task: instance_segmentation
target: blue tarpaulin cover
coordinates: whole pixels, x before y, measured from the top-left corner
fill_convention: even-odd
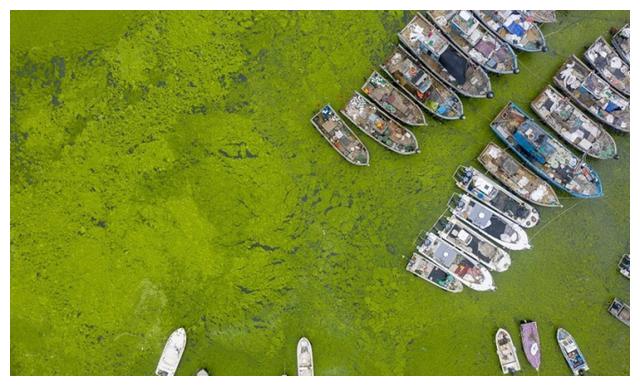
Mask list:
[[[520,37],[524,35],[525,34],[525,30],[520,25],[515,22],[513,22],[508,26],[506,27],[507,29],[510,33]]]

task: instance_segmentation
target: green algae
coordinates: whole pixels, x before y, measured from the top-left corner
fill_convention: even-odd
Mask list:
[[[538,94],[567,56],[580,53],[599,35],[628,21],[629,12],[559,12],[559,23],[542,26],[551,50],[544,54],[519,54],[520,75],[492,77],[495,100],[464,100],[466,121],[438,122],[429,117],[429,127],[414,130],[423,151],[420,155],[401,158],[360,134],[372,154],[370,168],[357,168],[346,163],[314,130],[308,120],[327,101],[338,110],[398,41],[394,34],[411,18],[411,12],[17,12],[11,14],[11,374],[151,374],[167,336],[177,325],[188,328],[188,346],[178,373],[186,376],[205,366],[215,375],[295,374],[295,344],[301,335],[311,338],[318,375],[445,375],[500,374],[492,336],[501,325],[517,336],[519,319],[537,319],[542,341],[542,375],[570,375],[555,342],[555,328],[562,326],[576,337],[595,375],[629,375],[629,329],[607,314],[606,305],[615,296],[629,299],[629,283],[616,272],[617,259],[629,248],[629,136],[616,136],[620,161],[591,161],[604,182],[605,198],[581,201],[560,193],[563,209],[542,209],[542,224],[528,232],[534,249],[514,254],[510,271],[495,275],[498,292],[446,294],[403,270],[418,233],[432,225],[455,189],[451,176],[458,164],[472,163],[488,141],[498,142],[487,124],[510,99],[524,107]],[[526,375],[536,374],[520,357]]]

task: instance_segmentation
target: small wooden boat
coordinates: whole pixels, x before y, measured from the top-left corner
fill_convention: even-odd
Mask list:
[[[399,121],[408,125],[417,126],[423,126],[427,124],[423,113],[419,106],[376,71],[375,70],[361,88],[363,92],[390,115]]]
[[[614,50],[606,41],[601,35],[587,50],[584,54],[586,61],[590,65],[612,86],[626,96],[630,96],[630,67]]]
[[[491,179],[474,168],[467,166],[459,166],[454,175],[454,179],[458,187],[466,192],[476,199],[487,205],[505,217],[523,227],[530,228],[538,224],[540,217],[538,210],[513,194]]]
[[[470,225],[489,238],[505,248],[513,250],[522,250],[531,248],[526,232],[518,225],[467,195],[460,195],[454,193],[448,203],[448,208],[457,218]]]
[[[521,164],[505,150],[493,143],[489,143],[482,152],[477,159],[485,168],[489,173],[495,177],[515,194],[533,204],[549,207],[560,207],[562,206],[553,188],[546,182]]]
[[[612,38],[612,44],[614,48],[621,58],[625,60],[630,65],[630,28],[629,24],[625,24]]]
[[[625,303],[616,297],[612,302],[608,308],[609,313],[617,319],[626,325],[630,327],[630,306]]]
[[[454,217],[445,218],[443,215],[436,223],[431,231],[436,234],[441,238],[493,271],[502,272],[506,271],[511,265],[511,259],[508,253],[500,248],[487,238],[463,222],[458,220]]]
[[[161,376],[174,376],[182,357],[186,344],[187,338],[185,328],[178,328],[169,336],[154,374]]]
[[[417,247],[417,251],[422,255],[442,269],[455,277],[465,285],[474,290],[479,291],[492,291],[496,289],[494,285],[492,276],[487,269],[471,258],[434,234],[429,232],[422,239]]]
[[[571,334],[562,328],[557,329],[557,341],[563,355],[574,375],[584,375],[589,369],[588,365],[581,351]]]
[[[525,10],[521,11],[525,16],[531,18],[534,22],[539,23],[553,23],[557,22],[556,10]]]
[[[624,132],[630,132],[630,104],[629,100],[613,88],[604,80],[574,55],[567,60],[554,76],[554,83],[576,103],[601,122],[617,130]]]
[[[406,270],[434,285],[446,291],[454,293],[462,292],[464,287],[462,283],[452,275],[440,268],[431,261],[426,259],[418,253],[414,252],[406,267]]]
[[[628,254],[624,254],[618,264],[619,272],[624,276],[629,279],[630,279],[630,255]]]
[[[551,86],[547,86],[531,103],[532,108],[542,120],[566,141],[580,151],[598,159],[607,159],[618,158],[616,143],[609,133],[599,124],[594,121],[566,98]]]
[[[421,15],[417,14],[413,19],[398,35],[401,42],[431,71],[442,81],[462,95],[475,98],[491,98],[495,95],[491,90],[491,83],[489,77],[481,67],[470,60],[458,48],[451,44],[439,30]]]
[[[428,111],[437,117],[448,120],[459,119],[464,119],[462,102],[455,92],[419,64],[417,60],[410,55],[403,47],[397,46],[381,67],[394,81],[398,85],[419,104]]]
[[[501,328],[496,331],[495,340],[497,351],[503,374],[513,374],[516,372],[521,371],[521,367],[517,355],[517,350],[509,333],[505,329]]]
[[[520,326],[520,331],[524,353],[527,359],[534,369],[539,370],[541,363],[541,358],[540,341],[536,322],[523,321]]]
[[[335,112],[331,106],[327,104],[321,111],[312,117],[311,123],[341,156],[354,165],[365,166],[369,166],[369,154],[367,148]]]
[[[379,108],[359,93],[355,92],[353,96],[341,111],[353,124],[366,134],[383,146],[399,154],[406,155],[419,153],[419,148],[417,140],[414,134],[385,113]]]
[[[209,374],[207,370],[203,368],[202,368],[197,371],[196,376],[209,376]]]
[[[309,341],[306,337],[301,337],[297,345],[297,360],[298,376],[313,376],[314,374],[313,355],[311,343]]]
[[[505,107],[496,117],[490,125],[493,131],[532,169],[555,186],[578,198],[596,198],[604,195],[600,178],[593,168],[576,156],[556,139],[550,135],[514,103],[510,102]]]
[[[499,74],[511,74],[519,72],[516,55],[509,45],[496,37],[476,18],[472,12],[465,10],[432,10],[426,12],[427,17],[438,26],[457,48],[464,52],[467,56],[480,65],[487,71]]]
[[[481,22],[508,44],[517,49],[528,52],[547,51],[546,43],[543,35],[537,24],[530,18],[525,16],[518,11],[514,10],[481,10],[477,11],[473,11]]]

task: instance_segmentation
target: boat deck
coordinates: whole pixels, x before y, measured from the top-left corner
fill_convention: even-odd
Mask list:
[[[400,91],[391,83],[382,76],[378,72],[374,71],[369,78],[361,88],[361,90],[389,114],[403,123],[415,126],[419,126],[426,125],[426,121],[421,109],[407,96]]]
[[[443,81],[465,96],[479,98],[492,97],[491,84],[488,76],[481,67],[472,62],[448,41],[446,37],[433,25],[426,19],[418,13],[413,19],[399,34],[400,40],[421,60],[423,64],[437,75]]]
[[[484,166],[486,170],[522,198],[534,204],[552,207],[561,206],[558,197],[552,187],[546,182],[532,172],[521,164],[505,150],[493,143],[489,143],[478,157],[478,161]]]
[[[563,95],[550,86],[547,86],[531,103],[531,107],[543,120],[550,127],[566,141],[582,152],[599,159],[610,159],[617,156],[617,149],[614,139],[604,129],[601,125],[591,120],[588,116],[575,106]]]
[[[395,152],[401,154],[414,154],[419,152],[417,140],[414,134],[391,118],[363,96],[358,93],[354,93],[354,96],[349,100],[344,108],[341,112],[355,125],[364,132],[382,145]]]
[[[517,11],[511,10],[484,10],[480,11],[474,11],[479,20],[506,42],[515,48],[530,52],[542,51],[546,50],[546,45],[544,37],[540,29],[534,22]]]
[[[463,105],[456,93],[426,70],[403,48],[398,45],[382,66],[383,70],[412,97],[428,111],[437,116],[446,119],[459,119],[463,118]]]
[[[574,55],[565,62],[554,76],[554,83],[579,105],[590,113],[598,120],[615,129],[625,132],[629,132],[630,126],[630,104],[629,100],[613,88],[603,79],[581,61]]]
[[[348,161],[353,164],[361,166],[365,166],[369,164],[369,154],[367,149],[357,136],[352,132],[335,112],[330,105],[326,105],[321,111],[312,117],[311,121],[314,126],[332,146],[332,147]]]
[[[510,74],[519,72],[516,55],[508,44],[497,38],[477,19],[472,12],[465,10],[432,10],[427,12],[427,16],[451,39],[453,43],[473,60],[488,71],[500,74]]]
[[[601,35],[587,50],[584,54],[584,56],[588,63],[611,85],[626,96],[630,96],[630,70],[629,66],[606,41]]]

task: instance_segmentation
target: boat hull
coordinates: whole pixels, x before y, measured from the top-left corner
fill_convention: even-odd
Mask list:
[[[450,274],[443,270],[433,262],[414,252],[410,260],[407,265],[406,270],[416,276],[441,289],[448,292],[455,293],[459,293],[463,291],[464,287],[461,282]]]
[[[464,119],[464,110],[462,102],[454,90],[441,81],[417,59],[400,45],[398,45],[391,55],[380,67],[394,82],[397,86],[402,88],[414,101],[427,111],[437,117],[446,120],[453,120]],[[399,63],[406,61],[411,62],[411,67],[416,73],[422,71],[431,83],[426,90],[421,90],[415,83],[413,76],[405,75],[400,69]],[[442,100],[438,102],[436,95]]]
[[[630,104],[628,99],[612,87],[596,73],[574,55],[568,59],[556,73],[553,78],[555,85],[565,93],[574,102],[594,118],[606,125],[625,134],[630,131]],[[586,82],[591,85],[598,97],[595,96],[582,85]]]
[[[504,135],[500,129],[492,121],[491,128],[496,135],[515,153],[519,156],[522,161],[541,177],[554,186],[570,194],[575,197],[582,198],[598,198],[603,196],[603,191],[600,178],[596,171],[592,167],[585,164],[595,182],[595,186],[594,193],[590,194],[584,194],[568,188],[558,182],[547,174],[548,173],[530,159],[526,152],[520,150],[519,145],[514,144],[512,140]],[[511,104],[518,111],[530,119],[522,110],[515,105]],[[567,148],[566,152],[572,154]]]
[[[154,374],[161,376],[174,376],[182,357],[186,345],[187,339],[185,328],[179,328],[171,334],[166,343],[162,354]]]
[[[561,351],[566,361],[574,375],[584,375],[589,369],[587,362],[571,334],[562,328],[557,329],[557,340]]]
[[[306,337],[302,337],[299,341],[297,345],[297,360],[298,376],[313,376],[314,374],[313,355],[311,343],[309,341]]]
[[[531,228],[538,224],[540,217],[539,212],[530,204],[517,197],[504,188],[499,184],[472,167],[464,166],[460,166],[456,171],[454,178],[457,186],[471,196],[485,204],[500,214],[524,228]],[[501,195],[499,201],[504,203],[508,200],[511,205],[506,204],[502,205],[510,210],[508,211],[498,208],[492,201],[499,194]],[[520,217],[515,216],[519,210],[528,213],[526,216]],[[490,195],[495,192],[494,197]]]
[[[611,86],[626,96],[630,96],[630,71],[629,66],[606,41],[601,35],[587,50],[584,54],[585,59]],[[623,78],[615,76],[618,72]],[[606,53],[606,59],[602,56]]]
[[[460,16],[462,12],[468,12],[468,19],[472,19],[477,21],[475,32],[478,32],[477,42],[473,43],[494,44],[494,48],[488,57],[475,47],[477,46],[468,41],[468,37],[463,36],[461,30],[452,25],[453,21],[447,18],[447,14],[454,11],[443,11],[436,10],[425,12],[426,16],[438,27],[449,40],[454,45],[476,63],[482,67],[485,71],[497,74],[517,74],[519,70],[517,61],[517,57],[510,46],[487,29],[485,25],[479,22],[473,13],[466,11],[456,11]],[[438,18],[440,17],[444,18],[444,20]]]
[[[364,133],[382,146],[400,155],[412,155],[420,152],[419,146],[416,138],[413,132],[403,126],[388,115],[369,100],[357,92],[354,92],[354,96],[340,112],[353,124]],[[370,122],[369,119],[373,114],[377,114],[380,122],[384,122],[389,131],[393,131],[403,139],[410,138],[407,144],[400,144],[396,141],[384,142],[383,137],[389,138],[389,135],[381,135],[372,127],[368,128],[365,124]],[[359,113],[366,108],[370,115],[367,117],[361,116]],[[356,105],[363,105],[362,110],[356,107]]]
[[[400,40],[420,61],[434,76],[460,94],[472,98],[492,98],[494,95],[491,88],[491,83],[489,78],[485,71],[474,63],[454,45],[449,44],[451,56],[457,57],[456,61],[464,61],[465,79],[464,83],[454,82],[455,77],[450,75],[446,68],[441,63],[437,58],[433,57],[431,53],[425,51],[422,55],[417,49],[417,45],[403,35],[410,35],[410,32],[405,32],[409,26],[415,23],[421,23],[440,34],[439,30],[420,14],[417,14],[414,18],[398,35]],[[473,78],[477,78],[475,83],[481,83],[477,90],[467,90],[469,84],[473,84],[466,78]],[[444,77],[444,74],[449,74],[450,79]],[[442,40],[448,41],[443,35]],[[468,69],[471,69],[470,74]]]
[[[593,158],[604,159],[612,159],[617,157],[617,148],[614,140],[608,132],[599,124],[590,119],[587,115],[577,108],[562,95],[551,86],[547,86],[536,99],[531,102],[531,107],[544,122],[561,137],[564,141],[580,151],[586,153]],[[553,112],[546,109],[546,101],[557,100],[559,104],[563,104],[573,109],[569,118],[564,117],[554,116]],[[574,117],[574,122],[580,122],[580,130],[569,126],[569,120]],[[584,137],[595,137],[592,146],[588,146]],[[576,136],[576,132],[585,133],[580,137]]]
[[[347,161],[352,164],[358,166],[369,166],[369,153],[366,147],[350,128],[340,118],[330,105],[326,105],[322,110],[312,117],[310,121],[314,127],[321,135],[332,147],[340,155]],[[350,157],[351,153],[346,149],[338,147],[338,140],[346,135],[353,139],[353,146],[360,147],[360,150],[353,152],[354,156]],[[330,137],[327,131],[322,126],[329,120],[324,120],[325,109],[331,120],[335,120],[335,137],[339,136],[336,132],[341,131],[340,138]]]
[[[520,325],[520,330],[523,348],[525,353],[525,356],[533,368],[538,372],[541,364],[541,358],[540,341],[536,322],[525,322]]]
[[[506,151],[492,142],[490,142],[477,158],[478,162],[483,165],[487,172],[493,176],[515,194],[524,200],[532,204],[547,207],[562,207],[562,206],[554,190],[547,182],[524,166]]]
[[[521,367],[517,355],[517,350],[509,333],[504,329],[500,328],[496,333],[495,338],[497,353],[501,366],[503,374],[512,374],[521,370]]]
[[[516,49],[527,52],[539,52],[547,50],[545,38],[538,26],[534,24],[530,26],[532,34],[536,39],[530,44],[521,44],[513,40],[507,39],[506,27],[501,26],[498,24],[494,25],[490,22],[491,18],[491,11],[473,11],[477,18],[491,31],[497,36],[511,46]],[[518,12],[514,11],[514,16]],[[501,30],[505,27],[505,31]]]

